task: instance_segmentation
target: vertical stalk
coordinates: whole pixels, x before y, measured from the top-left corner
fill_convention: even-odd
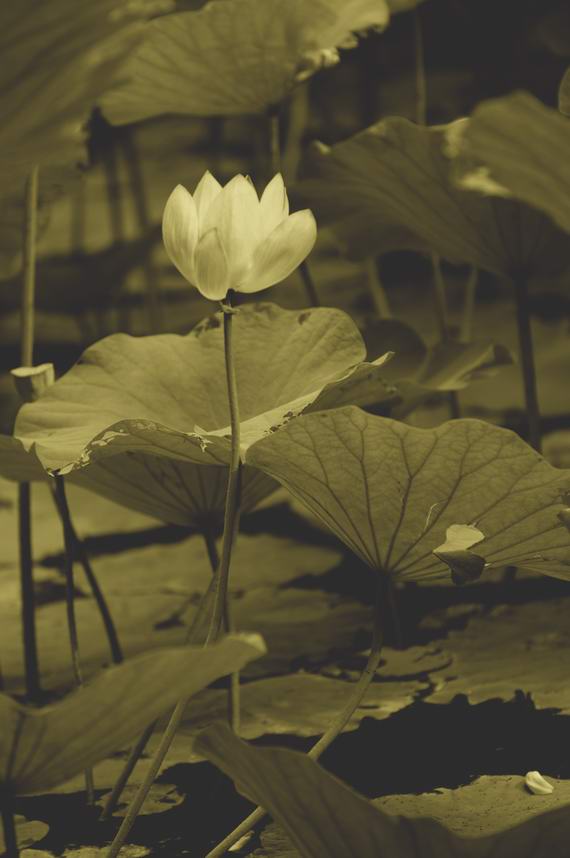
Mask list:
[[[373,256],[366,260],[367,282],[377,315],[379,319],[389,319],[393,318],[387,294],[379,274],[377,257]]]
[[[540,416],[536,378],[532,333],[530,321],[530,314],[527,279],[524,274],[518,273],[513,278],[515,293],[519,349],[527,417],[528,435],[529,442],[536,451],[541,452],[541,439]]]
[[[335,718],[327,730],[311,749],[307,755],[312,759],[317,760],[339,735],[350,720],[355,711],[362,701],[380,664],[383,640],[382,625],[382,600],[387,596],[388,576],[380,572],[377,584],[375,605],[373,611],[373,627],[371,647],[367,662],[345,705]],[[207,854],[204,858],[222,858],[233,845],[248,833],[251,829],[263,819],[266,813],[263,808],[259,807],[250,815]]]
[[[69,535],[73,548],[73,557],[79,561],[83,569],[99,611],[106,633],[113,662],[117,665],[123,661],[123,655],[118,636],[110,610],[90,563],[88,555],[83,542],[77,534],[70,511],[68,506],[67,513],[67,526],[69,530]],[[50,488],[63,528],[65,528],[66,513],[61,507],[60,497],[54,485],[50,480]]]
[[[39,671],[35,617],[35,602],[33,578],[32,529],[31,520],[31,487],[29,483],[20,483],[18,491],[20,570],[21,602],[26,688],[26,696],[33,701],[37,701],[41,693]],[[20,361],[22,366],[33,367],[35,287],[39,169],[37,165],[32,168],[25,186],[25,207],[23,227],[23,262],[20,323],[21,327],[21,348]]]
[[[12,801],[12,797],[5,790],[0,797],[1,812],[5,846],[4,858],[19,858],[20,854],[18,844],[16,827]]]
[[[80,662],[79,649],[74,600],[74,565],[72,528],[65,490],[64,478],[60,476],[55,476],[55,490],[57,494],[57,501],[61,514],[63,529],[65,549],[66,604],[67,619],[74,679],[77,687],[82,688],[83,680]],[[91,769],[85,771],[85,779],[87,799],[88,804],[94,804],[94,787]]]
[[[217,640],[222,632],[223,628],[231,559],[231,553],[239,525],[241,482],[240,425],[235,366],[233,358],[232,317],[238,311],[231,306],[231,289],[226,298],[226,302],[221,305],[224,317],[224,339],[226,374],[230,415],[231,437],[231,450],[228,481],[226,496],[221,558],[215,577],[214,605],[205,645]],[[107,853],[107,858],[116,858],[142,806],[174,738],[184,714],[188,699],[184,698],[179,701],[171,716],[148,770]]]
[[[141,236],[148,234],[152,225],[150,217],[143,170],[138,149],[131,129],[125,129],[121,137],[122,144],[129,176],[130,189],[134,202],[138,226]],[[143,260],[143,270],[146,292],[146,305],[148,318],[149,330],[153,333],[159,332],[163,328],[162,310],[157,272],[151,257],[152,248],[150,247]]]

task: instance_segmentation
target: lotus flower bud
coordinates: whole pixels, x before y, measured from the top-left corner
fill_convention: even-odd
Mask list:
[[[251,181],[243,175],[237,175],[223,187],[207,170],[192,195],[179,184],[171,194],[164,209],[162,227],[164,244],[169,258],[189,283],[197,288],[208,299],[222,301],[230,290],[253,294],[287,278],[309,254],[316,240],[316,225],[314,217],[308,209],[290,215],[287,195],[281,174],[276,174],[266,187],[260,200]]]

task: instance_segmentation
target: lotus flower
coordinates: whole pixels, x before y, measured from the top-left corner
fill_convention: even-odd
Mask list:
[[[206,170],[193,195],[179,184],[170,195],[163,213],[163,239],[168,256],[188,282],[210,300],[223,300],[229,290],[251,293],[265,289],[287,278],[310,252],[316,240],[316,223],[311,211],[303,210],[290,215],[287,195],[281,174],[276,174],[266,187],[260,200],[251,181],[242,175],[237,175],[224,187]]]

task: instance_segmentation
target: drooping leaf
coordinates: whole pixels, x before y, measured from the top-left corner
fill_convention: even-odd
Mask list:
[[[240,668],[249,661],[263,654],[264,646],[259,635],[230,635],[211,647],[164,649],[158,652],[144,654],[106,671],[82,688],[57,703],[38,709],[21,705],[7,695],[0,695],[0,782],[20,795],[40,792],[66,780],[76,773],[89,767],[133,738],[160,714],[172,707],[181,697],[190,696],[216,679]]]
[[[332,147],[315,145],[302,171],[303,178],[296,188],[298,201],[311,207],[321,224],[331,224],[350,256],[358,258],[398,249],[432,250],[453,262],[467,262],[495,273],[509,276],[524,269],[526,274],[555,272],[569,265],[566,237],[543,214],[515,201],[469,193],[454,183],[447,154],[450,133],[456,126],[421,127],[403,118],[391,117]]]
[[[557,512],[565,506],[562,497],[570,484],[570,475],[551,466],[513,432],[474,419],[449,421],[434,429],[420,429],[389,419],[370,415],[355,407],[301,416],[276,433],[254,444],[247,452],[247,461],[281,482],[371,567],[389,572],[398,579],[417,580],[442,577],[446,565],[432,553],[444,540],[448,526],[474,523],[486,538],[477,544],[477,552],[489,567],[511,563],[570,580],[570,534],[557,518]]]
[[[199,323],[188,336],[166,335],[135,337],[116,333],[88,348],[78,363],[37,401],[21,407],[14,432],[28,450],[33,448],[45,467],[65,474],[121,452],[145,453],[198,464],[219,465],[228,463],[231,448],[221,312]],[[244,305],[234,320],[234,352],[240,408],[242,449],[309,407],[316,408],[338,388],[344,403],[350,378],[354,375],[357,388],[362,382],[361,372],[365,351],[361,336],[347,313],[327,308],[289,312],[269,303]],[[387,355],[368,366],[375,377],[380,374]],[[393,394],[378,382],[379,401]],[[370,399],[369,378],[365,388],[366,399]]]
[[[166,113],[177,113],[207,116],[258,113],[278,104],[287,96],[298,81],[307,77],[323,65],[339,61],[334,49],[344,44],[353,31],[387,26],[390,12],[385,0],[315,0],[309,5],[303,0],[264,0],[263,5],[256,0],[218,0],[195,12],[184,12],[157,19],[147,24],[145,40],[128,64],[125,84],[102,98],[103,110],[112,123],[122,124]]]
[[[235,781],[238,790],[247,797],[264,807],[286,832],[292,844],[303,858],[354,858],[490,858],[551,858],[552,854],[564,854],[570,834],[570,820],[566,806],[533,817],[512,828],[483,837],[460,837],[435,820],[424,817],[406,818],[385,813],[320,767],[315,761],[297,752],[276,748],[254,748],[236,737],[226,725],[219,724],[206,729],[197,739],[196,748]],[[295,851],[280,853],[292,857]]]
[[[48,3],[25,0],[16,4],[4,3],[0,10],[0,52],[3,58],[0,80],[0,113],[2,117],[0,132],[0,174],[2,203],[0,221],[0,263],[5,263],[19,248],[25,178],[35,164],[48,169],[43,182],[42,196],[53,194],[53,186],[61,184],[63,172],[51,168],[64,166],[68,168],[86,157],[83,127],[97,98],[113,84],[127,55],[141,39],[141,22],[156,9],[165,7],[163,0],[143,0],[134,4],[128,0],[103,0],[95,4],[70,0],[52,0]]]
[[[479,171],[470,169],[469,160],[483,164],[484,174],[514,197],[546,213],[566,232],[570,231],[570,170],[567,155],[570,150],[570,122],[558,112],[547,107],[529,93],[517,92],[508,96],[484,102],[477,107],[462,132],[458,146],[459,167],[458,182],[464,186],[487,193],[492,192],[493,185],[478,182]],[[461,159],[468,159],[467,166],[461,167]]]

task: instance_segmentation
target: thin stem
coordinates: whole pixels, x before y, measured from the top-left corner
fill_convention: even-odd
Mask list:
[[[378,261],[376,257],[370,257],[367,261],[366,265],[367,271],[367,282],[377,315],[379,319],[390,319],[393,317],[387,295],[378,270]]]
[[[39,672],[35,618],[35,603],[33,577],[32,532],[31,515],[31,487],[29,483],[20,483],[18,495],[19,521],[20,572],[24,658],[26,679],[26,693],[29,700],[37,701],[41,693]],[[21,331],[20,362],[22,366],[33,367],[37,228],[39,169],[34,165],[27,179],[25,189],[25,208],[22,239],[23,257],[20,327]]]
[[[129,177],[130,189],[134,201],[136,214],[139,230],[142,236],[147,235],[152,225],[150,217],[143,170],[138,149],[131,129],[125,129],[121,137]],[[162,328],[162,309],[160,299],[160,292],[157,272],[152,260],[152,248],[151,247],[144,257],[142,266],[146,291],[146,300],[149,329],[152,333],[158,333]]]
[[[218,639],[222,630],[227,594],[232,550],[239,525],[241,485],[240,425],[236,375],[233,352],[232,318],[235,312],[231,307],[231,292],[227,294],[226,303],[222,305],[224,326],[224,341],[226,376],[230,416],[231,438],[231,450],[224,516],[224,525],[221,557],[216,578],[216,589],[214,605],[206,644]]]
[[[379,574],[373,618],[373,629],[371,647],[367,662],[345,705],[324,734],[311,749],[307,755],[316,761],[340,734],[362,701],[380,664],[383,639],[381,618],[382,614],[382,601],[387,592],[388,582],[387,577],[383,574]],[[258,823],[266,816],[264,808],[258,807],[212,850],[204,858],[221,858],[239,840],[244,836]]]
[[[473,322],[476,294],[478,279],[478,270],[476,266],[472,266],[464,288],[464,299],[462,316],[459,339],[463,343],[468,343],[472,340],[473,332]]]
[[[83,541],[79,537],[75,529],[69,508],[67,508],[69,535],[73,548],[73,557],[79,561],[83,569],[99,611],[107,636],[112,659],[115,664],[121,663],[124,659],[118,636],[110,610],[90,563]],[[60,498],[54,484],[50,480],[50,487],[55,504],[63,526],[65,528],[64,518],[65,514],[60,505]]]
[[[214,605],[205,645],[217,640],[223,630],[232,549],[239,525],[241,476],[240,439],[240,425],[236,378],[232,342],[232,318],[236,311],[231,307],[231,290],[222,306],[224,318],[224,340],[226,375],[230,415],[231,437],[231,451],[224,517],[224,524],[221,559],[217,569],[214,601]],[[146,775],[142,782],[108,851],[107,858],[116,858],[131,828],[134,823],[175,736],[187,706],[188,698],[184,698],[179,701],[172,714],[158,746]]]
[[[66,495],[64,478],[60,476],[55,476],[55,490],[57,494],[57,502],[61,515],[63,529],[65,548],[66,605],[66,611],[74,679],[77,687],[82,688],[83,680],[80,661],[74,598],[74,562],[73,549],[74,545],[71,533],[71,522]],[[94,804],[94,789],[92,772],[89,768],[85,773],[85,779],[87,799],[88,804]]]
[[[433,273],[433,282],[435,310],[440,342],[447,342],[449,338],[448,310],[447,305],[446,286],[441,269],[440,259],[437,254],[432,253],[431,258]]]
[[[309,268],[308,262],[305,259],[300,265],[298,270],[300,274],[310,305],[314,307],[320,307],[321,303],[317,292],[316,287]]]
[[[20,853],[19,851],[13,806],[11,796],[3,792],[0,798],[2,821],[5,847],[4,858],[19,858]]]
[[[137,763],[142,755],[152,735],[158,724],[158,718],[146,728],[130,751],[129,755],[111,792],[107,798],[100,819],[109,819],[118,805],[121,796]],[[205,540],[212,569],[212,575],[208,588],[202,598],[193,621],[189,627],[185,643],[189,645],[196,644],[204,623],[204,617],[211,603],[216,584],[216,571],[218,563],[218,556],[213,536]]]
[[[26,689],[27,700],[37,702],[41,695],[35,615],[35,598],[33,576],[33,566],[31,524],[31,487],[29,483],[20,483],[18,487],[18,506],[19,514],[18,518],[19,536],[21,605]]]
[[[25,210],[23,230],[23,277],[21,299],[21,366],[33,367],[35,290],[36,274],[37,218],[38,200],[39,168],[34,165],[27,179],[25,193]]]
[[[228,690],[228,720],[231,727],[234,732],[239,732],[240,724],[240,711],[241,707],[240,698],[240,674],[238,670],[230,674]],[[219,563],[219,557],[214,536],[210,528],[206,528],[203,533],[204,539],[212,570],[212,580],[215,580]],[[235,629],[232,618],[231,605],[229,597],[226,601],[224,616],[224,628],[226,633],[232,633]]]
[[[540,412],[538,398],[531,324],[527,281],[525,275],[518,275],[513,278],[515,291],[519,349],[526,407],[529,444],[540,453],[541,446]]]

